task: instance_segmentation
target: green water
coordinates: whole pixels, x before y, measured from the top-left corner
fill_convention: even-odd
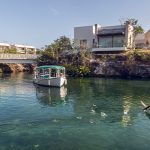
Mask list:
[[[0,76],[0,150],[150,150],[150,117],[143,112],[141,107],[140,100],[142,100],[146,103],[150,103],[150,81],[131,80],[111,79],[90,78],[82,79],[76,79],[72,78],[68,79],[68,83],[67,87],[57,88],[51,88],[36,86],[32,85],[32,74],[21,73],[15,74]]]

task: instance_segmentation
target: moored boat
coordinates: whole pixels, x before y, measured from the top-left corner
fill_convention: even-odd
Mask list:
[[[36,84],[46,86],[51,86],[60,87],[67,84],[67,82],[65,74],[65,67],[61,66],[51,65],[47,65],[49,66],[40,66],[36,68],[34,77],[33,82]]]

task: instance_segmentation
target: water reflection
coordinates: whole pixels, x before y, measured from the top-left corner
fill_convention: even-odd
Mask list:
[[[150,114],[148,113],[146,113],[146,115],[150,120]]]
[[[123,109],[122,123],[124,127],[125,127],[130,124],[131,120],[131,117],[129,113],[131,106],[131,102],[128,100],[130,99],[126,100],[122,103],[125,103],[123,105],[124,111]]]
[[[145,103],[149,103],[150,95],[149,88],[150,82],[138,81],[131,81],[89,78],[79,79],[74,79],[72,78],[68,79],[68,84],[66,89],[65,87],[59,88],[51,88],[39,86],[34,86],[32,82],[32,74],[21,74],[13,74],[9,77],[7,76],[0,78],[0,150],[3,149],[7,150],[14,149],[28,150],[31,149],[68,149],[68,147],[73,150],[80,149],[92,150],[103,149],[120,149],[124,150],[129,149],[150,149],[149,142],[150,144],[150,123],[149,116],[145,116],[144,112],[140,109],[140,100],[144,99]]]
[[[53,87],[52,88],[39,86],[35,86],[36,90],[36,96],[40,104],[44,105],[44,106],[48,105],[49,106],[53,106],[63,103],[65,103],[65,98],[67,95],[67,88],[63,86],[64,87],[59,88]]]
[[[144,97],[147,98],[149,94],[147,93],[148,89],[146,85],[143,87],[142,81],[133,81],[105,79],[96,79],[91,78],[89,79],[72,79],[68,80],[73,84],[68,84],[68,88],[69,92],[68,97],[74,100],[74,104],[75,112],[77,116],[81,116],[83,119],[88,118],[94,118],[98,120],[102,120],[103,122],[116,123],[122,124],[123,127],[127,127],[128,125],[132,125],[135,118],[137,118],[139,111],[138,103],[140,99]],[[140,90],[140,94],[138,89],[138,92],[137,90],[137,86]]]

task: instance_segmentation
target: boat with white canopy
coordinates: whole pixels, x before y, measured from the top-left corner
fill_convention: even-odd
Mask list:
[[[48,65],[46,66],[40,66],[36,68],[34,77],[33,82],[36,84],[46,86],[51,86],[60,87],[67,84],[67,82],[65,74],[65,67],[61,66],[52,65]]]

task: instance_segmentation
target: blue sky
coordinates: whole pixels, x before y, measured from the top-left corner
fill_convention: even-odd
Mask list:
[[[99,22],[102,26],[109,25],[116,25],[120,24],[120,20],[125,20],[128,18],[135,18],[139,20],[139,24],[147,31],[150,27],[150,15],[149,10],[150,4],[150,0],[0,0],[0,42],[16,43],[21,44],[26,44],[35,46],[39,48],[43,47],[49,44],[59,37],[63,35],[73,39],[73,27],[76,26],[92,25]]]

